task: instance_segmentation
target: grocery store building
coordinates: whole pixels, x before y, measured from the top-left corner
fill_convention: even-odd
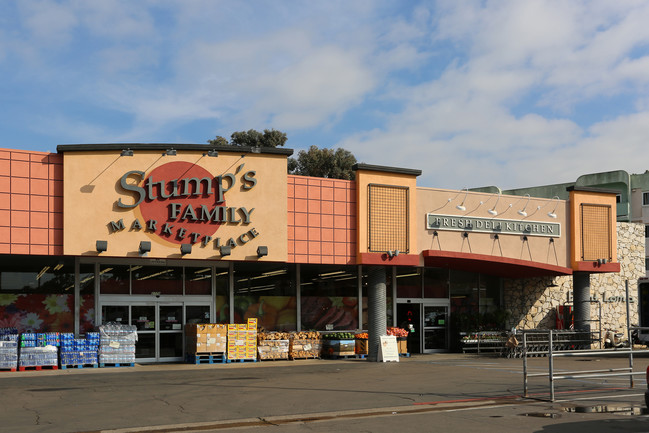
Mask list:
[[[110,321],[138,326],[137,358],[141,361],[165,362],[183,360],[183,325],[190,323],[241,323],[254,316],[266,330],[370,330],[370,339],[387,326],[410,328],[409,352],[425,353],[455,349],[459,332],[490,328],[550,328],[565,326],[559,307],[573,308],[576,327],[621,326],[625,281],[636,291],[638,278],[644,275],[644,226],[615,221],[616,193],[606,189],[571,187],[568,200],[418,187],[419,170],[357,164],[355,181],[287,175],[287,159],[291,149],[169,144],[99,144],[95,145],[60,145],[54,154],[0,148],[0,327],[15,327],[22,331],[84,333]]]

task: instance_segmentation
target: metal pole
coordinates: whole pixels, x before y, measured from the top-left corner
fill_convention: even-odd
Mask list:
[[[548,350],[549,368],[549,372],[550,394],[550,400],[554,403],[555,397],[554,389],[553,366],[553,345],[552,330],[549,330],[549,346]]]
[[[629,367],[631,372],[633,372],[633,343],[631,335],[630,317],[629,296],[629,283],[628,278],[625,282],[625,286],[626,310],[627,336],[629,343],[629,349],[630,347],[629,356]],[[630,388],[634,387],[633,375],[629,375],[630,384]]]
[[[527,333],[523,332],[523,364],[524,386],[524,397],[528,397],[528,381],[527,360],[527,343],[526,334]]]

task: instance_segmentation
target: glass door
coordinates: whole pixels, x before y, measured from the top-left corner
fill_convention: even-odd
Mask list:
[[[141,302],[108,303],[101,305],[101,323],[113,322],[133,325],[137,328],[138,338],[135,349],[136,361],[141,362],[170,362],[183,360],[184,352],[184,336],[183,329],[185,323],[210,323],[211,309],[209,303],[204,303],[189,305],[179,302],[149,301]]]
[[[448,317],[449,305],[432,305],[428,303],[423,303],[423,341],[424,353],[428,353],[444,351],[448,350]]]

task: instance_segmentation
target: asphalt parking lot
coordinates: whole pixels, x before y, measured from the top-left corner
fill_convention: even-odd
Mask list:
[[[373,431],[439,431],[439,427],[452,431],[503,431],[558,432],[594,423],[600,427],[587,427],[592,431],[649,431],[649,423],[644,412],[643,394],[646,387],[644,374],[636,376],[631,389],[628,377],[589,378],[560,381],[556,387],[556,402],[549,402],[549,386],[546,378],[530,379],[529,398],[523,398],[522,360],[459,354],[430,354],[401,358],[400,362],[374,363],[359,359],[279,361],[201,365],[185,364],[136,365],[132,367],[3,372],[0,377],[3,432],[172,431]],[[604,370],[629,366],[627,357],[596,358],[555,359],[555,371]],[[531,358],[528,364],[530,372],[548,372],[547,358]],[[644,372],[649,360],[648,354],[636,354],[634,371]]]

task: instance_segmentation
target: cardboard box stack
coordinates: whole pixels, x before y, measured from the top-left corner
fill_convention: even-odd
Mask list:
[[[227,325],[217,324],[186,324],[185,331],[186,353],[194,355],[208,353],[225,353],[227,346]]]
[[[247,324],[232,324],[228,325],[227,345],[227,354],[228,360],[257,360],[257,318],[249,318]]]

